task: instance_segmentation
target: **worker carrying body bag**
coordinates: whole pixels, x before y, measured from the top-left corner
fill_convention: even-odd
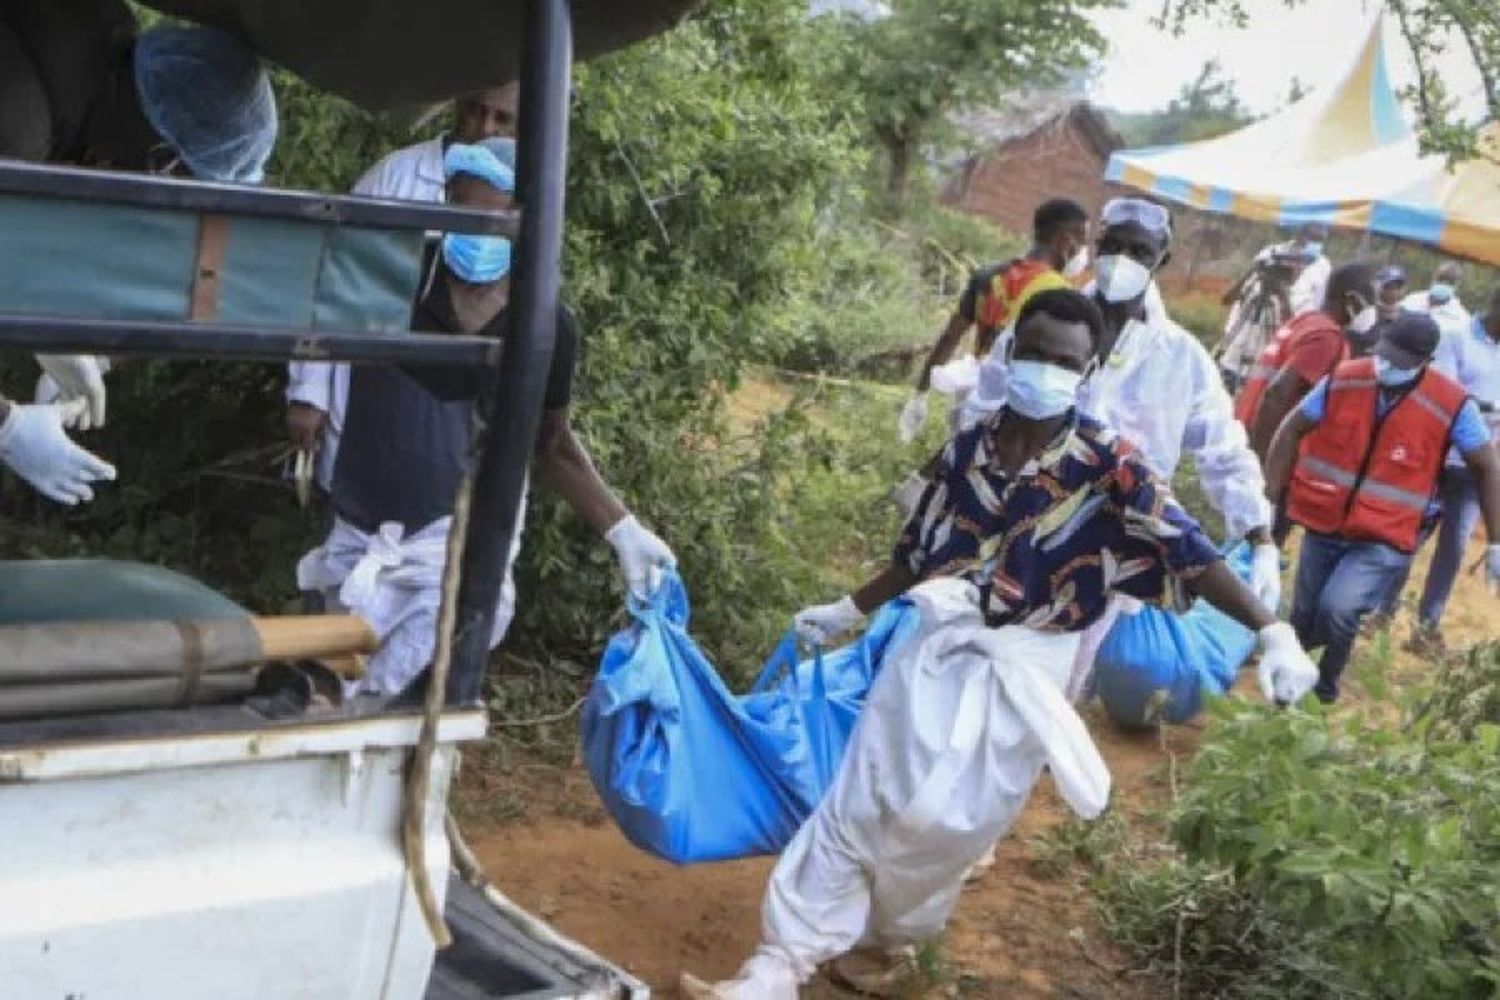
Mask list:
[[[648,603],[629,599],[633,624],[610,641],[583,712],[583,748],[588,771],[606,808],[632,844],[676,864],[780,853],[821,799],[836,772],[868,690],[886,655],[917,630],[918,616],[908,602],[897,600],[878,612],[858,642],[799,663],[794,635],[784,638],[748,695],[734,696],[688,634],[689,604],[681,579],[669,572]]]

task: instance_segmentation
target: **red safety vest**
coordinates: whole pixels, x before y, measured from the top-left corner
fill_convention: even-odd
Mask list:
[[[1247,430],[1252,427],[1266,390],[1283,368],[1298,341],[1311,334],[1332,331],[1342,336],[1342,332],[1332,318],[1319,309],[1298,314],[1280,328],[1276,332],[1258,356],[1235,400],[1235,416]],[[1349,357],[1346,343],[1343,353],[1335,362],[1335,366]]]
[[[1010,262],[994,274],[977,308],[977,322],[976,355],[982,358],[988,354],[999,334],[1020,312],[1032,295],[1044,290],[1072,288],[1071,284],[1046,261],[1020,258]]]
[[[1351,539],[1381,541],[1407,553],[1415,552],[1422,523],[1437,486],[1453,427],[1467,394],[1459,384],[1429,367],[1416,384],[1381,418],[1376,418],[1379,390],[1372,357],[1341,363],[1331,377],[1323,420],[1303,438],[1288,495],[1287,516],[1307,530]]]

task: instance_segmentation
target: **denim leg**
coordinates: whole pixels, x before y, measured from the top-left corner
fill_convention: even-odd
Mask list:
[[[1323,701],[1333,701],[1338,696],[1338,682],[1348,662],[1363,617],[1376,608],[1395,577],[1409,567],[1412,557],[1380,542],[1351,543],[1323,588],[1317,608],[1318,626],[1326,642],[1319,665],[1320,679],[1314,691]]]
[[[1381,613],[1393,617],[1398,610],[1401,596],[1407,585],[1415,559],[1414,555],[1399,574],[1394,578],[1379,602],[1377,610]],[[1447,510],[1445,505],[1436,519],[1428,518],[1422,526],[1417,541],[1416,552],[1419,553],[1441,526],[1447,523]]]
[[[1401,595],[1405,589],[1410,577],[1412,563],[1408,562],[1407,567],[1394,577],[1385,591],[1381,596],[1376,609],[1380,613],[1392,618],[1399,609]]]
[[[1441,489],[1443,511],[1437,544],[1424,586],[1419,608],[1419,621],[1423,627],[1438,628],[1460,568],[1465,549],[1479,518],[1477,484],[1468,468],[1450,468],[1444,470]]]
[[[1294,591],[1290,621],[1304,648],[1311,649],[1324,645],[1327,640],[1323,632],[1318,611],[1323,591],[1349,544],[1333,536],[1304,532],[1294,583]]]

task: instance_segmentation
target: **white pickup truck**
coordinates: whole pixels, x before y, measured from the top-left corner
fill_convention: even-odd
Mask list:
[[[146,0],[153,8],[237,32],[267,58],[372,110],[409,109],[519,76],[521,84],[520,211],[491,213],[0,161],[0,346],[16,349],[254,360],[277,365],[296,359],[494,366],[495,390],[482,398],[467,548],[451,558],[458,586],[450,656],[439,655],[430,691],[392,700],[324,698],[303,665],[261,667],[270,646],[236,660],[205,653],[204,636],[242,612],[181,603],[162,569],[89,561],[54,567],[44,588],[30,571],[49,564],[0,563],[0,999],[11,1000],[439,1000],[647,997],[646,986],[518,909],[455,856],[444,818],[461,744],[487,736],[481,697],[491,619],[524,485],[551,348],[558,293],[570,67],[575,47],[585,58],[665,29],[694,5],[688,0],[180,0]],[[518,240],[512,328],[503,355],[495,341],[405,332],[425,232],[436,230],[500,233]],[[127,665],[109,635],[178,635],[186,652],[181,663]],[[49,636],[94,667],[87,684],[37,654]],[[120,570],[132,583],[116,598],[100,582]],[[453,943],[436,947],[439,909]]]

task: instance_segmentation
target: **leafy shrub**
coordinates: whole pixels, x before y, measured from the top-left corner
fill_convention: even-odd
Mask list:
[[[1144,953],[1161,961],[1167,944],[1208,994],[1232,996],[1488,997],[1500,980],[1500,727],[1477,725],[1472,740],[1426,740],[1413,731],[1376,728],[1357,718],[1340,722],[1321,712],[1277,712],[1223,702],[1191,772],[1190,786],[1174,813],[1173,837],[1184,859],[1153,868],[1124,868],[1104,895],[1113,920]],[[1185,910],[1172,901],[1201,899],[1212,905]],[[1150,899],[1159,901],[1157,923],[1147,920]]]
[[[1443,660],[1429,690],[1413,709],[1412,722],[1432,739],[1472,739],[1483,725],[1500,725],[1500,642],[1486,642]]]
[[[1321,955],[1326,933],[1307,933],[1286,922],[1267,901],[1238,883],[1227,870],[1213,866],[1175,861],[1120,868],[1097,880],[1107,929],[1116,943],[1149,962],[1149,971],[1174,981],[1176,995],[1251,1000],[1341,1000],[1367,996],[1344,971],[1334,967]]]

